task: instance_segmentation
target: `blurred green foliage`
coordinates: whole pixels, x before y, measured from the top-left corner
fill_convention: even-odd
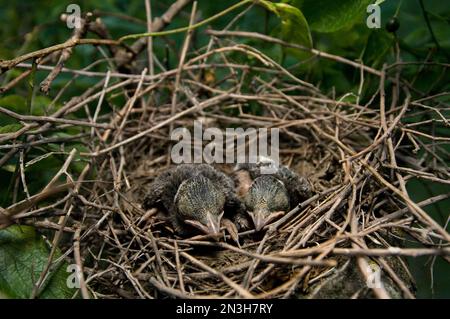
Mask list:
[[[50,250],[47,244],[33,227],[13,225],[0,232],[0,292],[4,295],[10,298],[30,298],[30,293],[33,289],[33,283],[37,282],[42,272],[46,267]],[[69,288],[66,282],[71,273],[66,271],[68,264],[63,262],[50,267],[47,278],[43,283],[41,292],[36,296],[43,299],[56,299],[71,298],[77,290]],[[55,255],[55,260],[61,255],[58,251]]]

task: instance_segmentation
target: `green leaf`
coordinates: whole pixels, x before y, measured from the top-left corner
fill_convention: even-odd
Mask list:
[[[9,95],[4,97],[0,98],[0,106],[20,114],[27,114],[28,110],[27,111],[26,100],[24,97],[17,95]]]
[[[0,134],[11,133],[15,132],[19,130],[23,127],[21,124],[7,124],[9,125],[0,126]]]
[[[0,107],[2,107],[15,112],[15,113],[22,114],[28,114],[26,103],[26,99],[24,97],[17,95],[11,95],[0,98]],[[0,113],[0,125],[4,125],[17,123],[17,120],[9,116],[2,113]]]
[[[301,9],[309,24],[311,30],[319,32],[334,32],[341,29],[348,28],[358,22],[363,22],[366,12],[367,6],[374,1],[370,0],[290,0],[283,1],[289,3],[294,6]]]
[[[30,298],[34,283],[36,282],[47,263],[50,250],[43,238],[37,233],[33,227],[13,225],[4,230],[0,230],[0,293],[10,298]],[[67,263],[63,262],[53,270],[50,270],[48,278],[44,283],[44,288],[38,298],[71,298],[75,291],[67,286],[67,277],[72,273],[66,272],[67,267]],[[59,251],[55,257],[61,256]]]
[[[32,116],[33,115],[40,116],[45,115],[46,112],[45,111],[51,103],[51,99],[50,99],[46,96],[35,96],[33,102]]]
[[[308,23],[300,9],[285,3],[274,3],[266,1],[260,2],[269,10],[276,14],[281,20],[281,24],[278,32],[281,39],[287,42],[298,44],[310,48],[312,47],[312,41]]]

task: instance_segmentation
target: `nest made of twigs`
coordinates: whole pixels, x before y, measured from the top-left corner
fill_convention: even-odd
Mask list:
[[[438,159],[435,168],[424,168],[415,158],[416,148],[423,148],[426,157],[435,154],[428,142],[449,141],[444,137],[431,136],[399,121],[428,112],[437,124],[447,124],[445,117],[439,117],[440,103],[431,96],[427,101],[434,106],[421,107],[423,100],[413,100],[408,90],[393,90],[387,107],[384,88],[395,69],[379,71],[354,62],[328,55],[329,59],[360,69],[379,82],[379,89],[366,105],[339,100],[289,72],[255,48],[231,42],[226,46],[212,36],[211,47],[187,54],[181,68],[154,75],[119,75],[117,83],[107,83],[116,75],[108,75],[79,99],[75,99],[64,106],[69,112],[91,105],[95,108],[97,99],[114,96],[126,96],[125,105],[115,105],[113,98],[109,103],[116,111],[97,117],[103,126],[95,124],[90,115],[86,131],[89,136],[81,138],[90,152],[81,156],[88,161],[81,174],[73,177],[73,191],[62,201],[56,201],[48,208],[61,210],[66,219],[30,212],[17,217],[15,221],[52,229],[61,229],[65,234],[58,243],[62,251],[73,257],[83,270],[82,289],[91,296],[107,298],[210,297],[304,297],[325,296],[316,290],[355,259],[363,283],[370,278],[372,269],[381,269],[394,288],[362,286],[349,291],[351,295],[384,297],[393,295],[413,297],[410,277],[399,274],[408,270],[402,256],[425,255],[448,255],[449,234],[420,207],[440,199],[434,197],[416,205],[409,197],[405,187],[406,180],[417,177],[444,183],[450,173]],[[175,127],[191,128],[194,120],[201,120],[205,127],[280,127],[280,152],[282,163],[309,180],[314,188],[314,196],[295,207],[280,220],[273,222],[262,235],[249,230],[239,234],[242,241],[240,247],[226,238],[217,243],[201,236],[182,238],[173,233],[169,225],[158,218],[156,210],[144,211],[141,206],[148,184],[170,164],[170,132]],[[231,63],[228,55],[254,56],[256,65]],[[401,247],[406,235],[429,248],[406,249]],[[60,175],[69,175],[67,168],[74,159],[75,151],[69,155]],[[229,173],[230,167],[222,164],[219,168]],[[398,86],[401,78],[393,78]],[[215,36],[228,36],[225,32]]]

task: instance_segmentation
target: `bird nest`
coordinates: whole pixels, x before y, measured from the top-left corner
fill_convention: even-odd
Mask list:
[[[435,96],[415,101],[394,67],[377,70],[343,58],[311,50],[311,59],[327,59],[354,69],[361,74],[361,88],[367,80],[379,82],[379,90],[363,105],[355,93],[336,98],[332,92],[322,92],[319,87],[295,76],[256,48],[234,42],[233,36],[259,37],[255,35],[211,31],[211,45],[183,56],[179,68],[154,75],[105,74],[99,83],[66,104],[61,120],[77,109],[89,111],[82,140],[87,149],[80,153],[75,149],[68,155],[65,163],[46,192],[65,176],[71,186],[65,197],[59,197],[26,213],[10,214],[12,222],[34,225],[44,230],[66,257],[74,260],[82,268],[81,293],[86,297],[106,298],[223,297],[295,298],[340,296],[413,297],[414,293],[404,257],[422,255],[448,255],[449,234],[421,208],[444,198],[439,195],[415,204],[410,198],[405,185],[410,179],[419,178],[446,183],[448,168],[439,156],[438,143],[448,141],[446,137],[428,134],[407,119],[428,116],[437,125],[448,122],[439,110],[441,106]],[[279,151],[281,163],[312,183],[313,195],[270,224],[260,233],[248,228],[239,234],[239,246],[226,235],[217,242],[199,234],[189,238],[179,237],[167,222],[158,218],[157,209],[144,210],[141,206],[149,185],[160,172],[171,165],[170,148],[174,143],[168,136],[177,127],[192,129],[194,121],[200,121],[204,127],[279,128]],[[105,100],[115,109],[109,113],[97,113],[95,108]],[[424,159],[434,158],[435,166],[425,167],[416,155],[419,148]],[[275,45],[293,46],[276,39],[259,35],[261,39]],[[406,237],[427,248],[404,248]],[[349,287],[336,282],[340,277],[362,285]],[[381,284],[369,284],[377,270],[381,272]],[[221,164],[216,167],[229,175],[233,164]],[[82,162],[81,174],[70,169],[71,164]],[[62,216],[53,216],[47,211],[60,211]],[[386,81],[393,90],[385,93]],[[78,76],[90,75],[81,71]],[[335,286],[338,292],[326,286]]]

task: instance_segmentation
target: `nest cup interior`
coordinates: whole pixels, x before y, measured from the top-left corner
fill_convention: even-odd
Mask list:
[[[114,211],[102,210],[101,214],[94,207],[85,207],[75,222],[87,228],[97,227],[82,243],[82,250],[90,252],[91,258],[85,259],[94,263],[100,273],[91,283],[99,294],[111,297],[217,297],[310,297],[321,278],[326,278],[347,267],[351,256],[327,255],[334,247],[351,247],[349,205],[357,206],[356,213],[367,223],[373,223],[385,213],[392,212],[395,208],[387,199],[383,187],[365,174],[349,181],[349,163],[340,161],[346,157],[333,139],[324,139],[321,133],[341,125],[337,117],[325,115],[336,111],[348,117],[362,110],[348,103],[339,104],[331,99],[316,100],[321,93],[299,86],[292,97],[287,98],[275,88],[262,85],[258,88],[260,99],[254,95],[246,100],[245,95],[231,96],[208,107],[208,112],[195,112],[178,118],[171,122],[175,128],[181,126],[192,130],[194,120],[202,121],[204,128],[213,127],[225,128],[240,125],[244,127],[280,127],[280,158],[282,163],[311,182],[314,196],[293,209],[289,216],[280,224],[273,221],[277,228],[257,234],[251,229],[240,234],[241,245],[237,246],[228,238],[215,242],[201,236],[182,238],[173,233],[170,224],[158,217],[158,209],[142,210],[141,205],[151,181],[171,164],[169,151],[174,142],[170,140],[170,126],[166,125],[123,147],[108,161],[100,161],[97,173],[101,180],[89,190],[89,195],[104,207],[114,207]],[[375,127],[347,122],[340,130],[340,142],[352,144],[363,139],[370,140]],[[171,116],[171,103],[167,100],[160,105],[151,107],[145,111],[151,114],[150,126],[160,123]],[[375,231],[369,235],[369,245],[379,247],[388,244],[386,233]],[[126,126],[144,130],[142,115],[130,117]],[[245,112],[251,102],[259,107],[259,116]],[[177,106],[180,112],[192,108],[192,104],[187,100]],[[231,174],[233,164],[221,164],[216,168]],[[280,77],[276,85],[287,86]],[[214,100],[214,95],[204,100]],[[138,289],[133,281],[139,282]],[[372,294],[368,288],[366,294]]]

